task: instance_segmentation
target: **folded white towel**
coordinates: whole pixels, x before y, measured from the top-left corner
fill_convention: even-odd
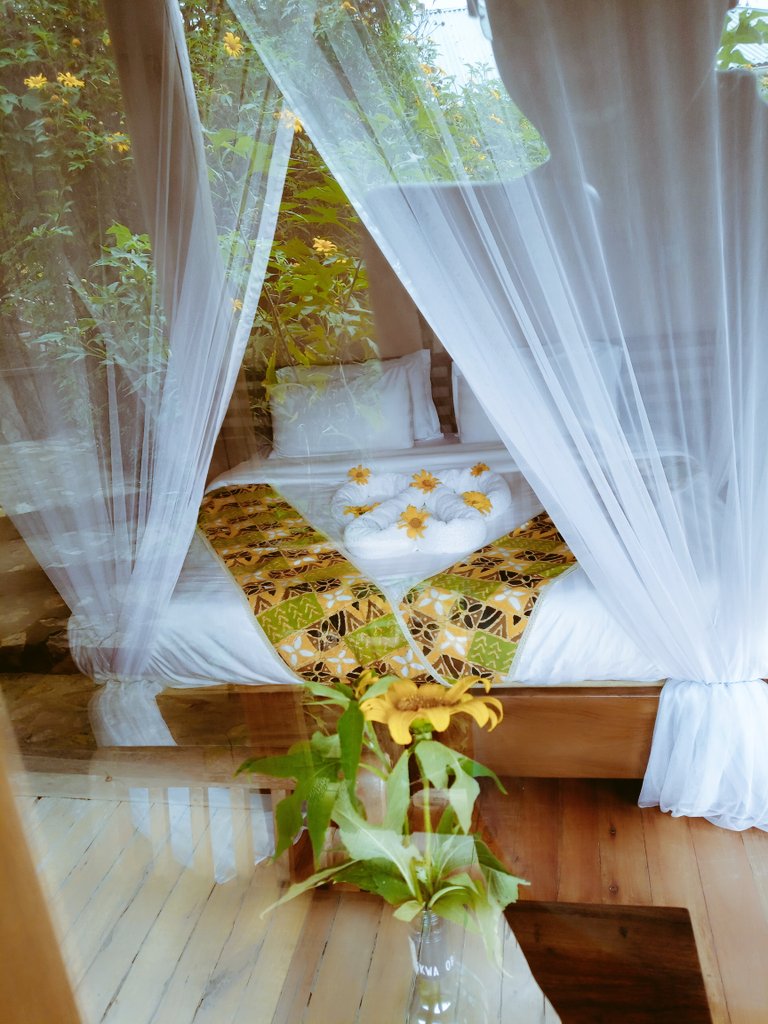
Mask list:
[[[463,469],[422,470],[411,475],[387,473],[376,474],[362,466],[349,470],[350,481],[337,491],[332,500],[331,510],[337,522],[344,527],[344,542],[351,554],[369,558],[389,557],[414,551],[451,554],[470,551],[484,544],[488,535],[487,523],[511,507],[511,495],[503,478],[492,472],[483,464]]]
[[[411,506],[409,493],[407,488],[391,498],[381,502],[370,511],[353,517],[344,530],[344,542],[351,554],[368,558],[387,557],[412,552],[418,550],[418,530],[408,529],[403,518],[406,512]]]
[[[331,512],[334,518],[340,525],[352,522],[362,515],[384,502],[405,492],[408,488],[410,477],[404,474],[388,473],[372,474],[361,467],[356,467],[363,470],[360,482],[349,481],[336,491],[331,501]]]

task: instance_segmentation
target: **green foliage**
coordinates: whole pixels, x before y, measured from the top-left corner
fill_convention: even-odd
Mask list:
[[[757,92],[763,101],[768,102],[768,9],[741,6],[727,11],[724,28],[716,58],[716,66],[719,71],[751,71],[755,75]],[[760,46],[765,55],[760,66],[754,67],[743,53],[743,46]]]
[[[333,733],[316,732],[310,741],[295,745],[283,756],[247,760],[238,770],[294,779],[296,789],[276,807],[277,856],[289,847],[304,825],[308,829],[317,868],[330,825],[335,827],[347,858],[343,863],[317,871],[309,879],[290,888],[275,907],[319,884],[346,882],[380,896],[396,908],[395,915],[408,921],[424,908],[480,931],[490,954],[500,956],[497,925],[502,909],[516,898],[520,879],[510,874],[471,827],[474,805],[480,790],[477,778],[488,777],[504,792],[496,775],[489,769],[432,738],[429,728],[415,728],[413,745],[403,748],[394,762],[380,750],[373,723],[365,720],[360,703],[382,695],[398,677],[378,678],[367,672],[355,685],[308,683],[312,704],[343,709]],[[383,779],[386,807],[381,825],[367,819],[367,807],[355,789],[360,771],[372,771]],[[411,833],[409,814],[412,787],[423,795],[423,832]],[[429,806],[438,791],[447,794],[448,805],[434,831]],[[361,760],[363,749],[370,760]]]
[[[244,360],[255,422],[268,443],[270,437],[269,388],[276,383],[275,371],[279,366],[361,361],[377,356],[372,315],[368,299],[368,278],[362,259],[359,220],[343,191],[330,172],[298,122],[276,229],[256,317]]]

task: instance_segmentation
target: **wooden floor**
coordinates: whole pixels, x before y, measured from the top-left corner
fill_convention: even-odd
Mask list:
[[[333,892],[300,898],[262,919],[261,912],[280,895],[285,876],[277,866],[261,861],[272,821],[246,788],[182,787],[125,790],[124,799],[115,799],[113,783],[75,775],[67,779],[37,773],[18,780],[19,798],[46,891],[60,933],[63,952],[86,1024],[388,1024],[403,1019],[411,977],[406,928],[378,898]],[[521,1024],[558,1024],[558,1019],[532,979],[512,933],[504,935],[504,975],[488,963],[478,939],[464,949],[464,958],[483,979],[484,990],[498,1021],[518,1020]],[[84,798],[73,796],[79,783]]]
[[[18,675],[2,680],[29,772],[19,777],[19,791],[30,820],[45,824],[39,856],[53,873],[56,906],[67,907],[64,944],[83,994],[93,981],[92,995],[84,996],[88,1021],[162,1021],[167,1007],[178,1008],[173,1023],[272,1019],[253,1010],[254,977],[274,981],[274,958],[287,955],[298,933],[297,910],[286,911],[285,924],[269,933],[268,960],[253,974],[255,954],[266,933],[255,909],[263,906],[265,889],[256,879],[247,845],[253,832],[245,786],[232,783],[232,770],[243,754],[243,732],[230,711],[238,696],[222,694],[206,740],[194,694],[178,708],[174,734],[192,746],[140,752],[96,751],[87,723],[88,687],[75,677],[64,677],[55,699],[26,701],[25,696],[44,693],[52,680]],[[714,1020],[719,1024],[767,1024],[768,1013],[768,833],[729,833],[701,820],[678,819],[636,806],[639,783],[628,781],[525,778],[508,780],[509,797],[483,793],[482,819],[489,836],[512,870],[532,882],[523,899],[687,907],[690,912]],[[212,838],[234,807],[241,816],[239,852],[235,856],[240,889],[221,880],[221,853]],[[174,814],[200,833],[189,868],[178,862],[179,825],[173,838]],[[115,802],[117,784],[137,790],[139,798],[98,824],[105,802]],[[71,822],[53,811],[56,797],[69,800],[77,815]],[[151,969],[145,984],[127,980],[135,965]],[[216,933],[222,942],[215,958],[200,936]],[[111,967],[95,969],[96,952],[104,946]],[[119,839],[120,870],[114,871],[115,853],[103,837]],[[190,791],[190,810],[179,810],[180,790]],[[230,925],[212,923],[222,907],[228,908]],[[217,991],[232,1014],[217,1017]],[[273,1007],[275,1013],[282,995],[268,988]],[[78,740],[62,752],[69,728]],[[151,871],[139,850],[152,850]],[[99,877],[93,903],[88,907],[93,880]],[[225,969],[231,951],[239,968]],[[168,941],[177,952],[159,956]],[[142,831],[141,816],[156,830]],[[86,946],[78,952],[81,932]]]
[[[768,834],[754,829],[741,833],[722,830],[701,819],[673,818],[654,809],[637,808],[638,783],[622,781],[525,779],[507,780],[508,798],[491,791],[484,794],[483,820],[492,842],[514,872],[531,881],[530,896],[542,900],[687,907],[690,912],[713,1018],[716,1024],[767,1024],[768,1015]]]

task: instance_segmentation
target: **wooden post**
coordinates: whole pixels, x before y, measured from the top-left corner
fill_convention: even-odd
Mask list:
[[[46,903],[34,866],[10,785],[9,775],[17,754],[4,707],[0,706],[0,876],[3,886],[3,895],[0,901],[0,1001],[3,1024],[80,1024],[81,1020],[68,979]]]

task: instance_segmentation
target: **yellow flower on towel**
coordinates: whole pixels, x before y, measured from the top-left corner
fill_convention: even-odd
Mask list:
[[[358,466],[350,468],[347,473],[350,480],[359,485],[365,485],[369,480],[371,473],[370,469],[359,464]]]
[[[426,521],[429,517],[429,512],[424,509],[419,509],[413,505],[409,505],[401,515],[397,524],[399,528],[405,529],[409,538],[414,539],[423,536],[426,529]]]
[[[471,468],[471,476],[475,477],[479,477],[484,473],[490,471],[490,467],[486,464],[480,461]]]
[[[492,509],[492,503],[488,496],[482,492],[478,491],[468,491],[462,493],[462,497],[465,503],[470,507],[479,511],[484,515],[489,513]]]
[[[426,493],[429,493],[436,489],[441,483],[439,479],[427,470],[422,470],[412,475],[410,485]]]
[[[461,677],[451,688],[438,683],[417,684],[409,680],[396,680],[382,696],[362,701],[360,706],[366,720],[386,724],[394,741],[404,746],[412,740],[411,727],[421,722],[434,731],[441,732],[447,729],[453,716],[459,714],[468,714],[482,727],[488,725],[491,730],[503,719],[503,708],[497,698],[485,696],[474,697],[466,692],[478,679],[471,676]]]
[[[350,505],[345,507],[343,511],[343,515],[351,515],[357,517],[361,516],[379,507],[380,503],[376,501],[375,503],[359,505]]]

